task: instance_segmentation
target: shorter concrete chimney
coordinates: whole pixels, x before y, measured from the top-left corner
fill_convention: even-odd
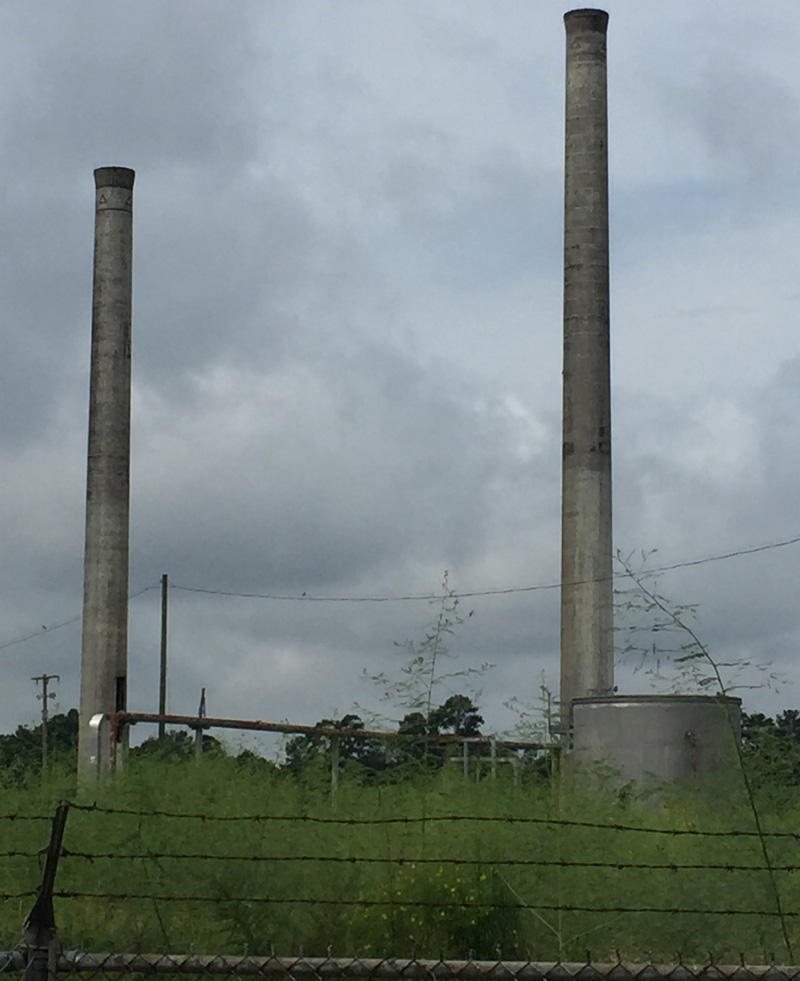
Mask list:
[[[95,170],[96,198],[90,396],[88,447],[84,591],[78,774],[81,784],[97,779],[96,735],[89,725],[93,716],[127,708],[128,587],[129,573],[129,480],[131,380],[133,169],[110,167]]]

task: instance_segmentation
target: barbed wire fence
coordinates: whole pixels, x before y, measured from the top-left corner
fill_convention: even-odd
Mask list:
[[[466,981],[564,981],[568,978],[653,981],[686,981],[690,978],[780,981],[800,975],[800,967],[777,966],[773,954],[762,964],[717,964],[712,952],[704,963],[689,964],[678,949],[668,965],[635,960],[613,950],[610,958],[594,960],[588,949],[584,960],[544,962],[531,953],[497,948],[495,956],[418,957],[413,948],[409,957],[374,957],[364,948],[347,957],[334,956],[331,948],[290,956],[269,944],[266,951],[217,954],[161,950],[154,952],[63,949],[56,924],[55,906],[68,922],[65,939],[73,944],[80,934],[75,925],[96,917],[124,915],[127,923],[140,922],[147,909],[159,923],[165,942],[170,940],[167,910],[181,909],[180,922],[187,922],[198,908],[210,907],[223,913],[239,906],[248,910],[279,907],[285,911],[307,910],[330,923],[345,923],[354,916],[375,915],[380,923],[400,914],[404,923],[459,920],[475,926],[476,918],[584,914],[600,918],[587,935],[622,917],[646,918],[656,931],[671,918],[697,918],[704,930],[711,919],[723,918],[735,936],[745,922],[767,937],[771,921],[796,934],[800,916],[797,890],[791,889],[779,909],[769,905],[769,893],[758,889],[752,878],[766,875],[764,864],[742,860],[660,861],[635,860],[638,840],[695,841],[705,850],[713,845],[755,844],[760,832],[738,828],[720,830],[651,826],[553,817],[487,816],[452,813],[423,816],[340,817],[287,813],[228,814],[121,807],[62,802],[53,814],[0,813],[0,827],[16,822],[36,827],[51,822],[50,842],[42,849],[8,848],[0,858],[26,860],[41,867],[39,886],[0,892],[0,902],[32,902],[18,947],[0,953],[0,975],[23,975],[27,981],[54,981],[59,977],[129,975],[257,976],[312,981],[336,978],[459,979]],[[526,837],[532,830],[601,834],[622,838],[632,858],[598,860],[562,856],[462,858],[446,854],[359,855],[356,843],[365,829],[418,829],[428,824],[448,830],[461,825],[508,830]],[[457,886],[471,869],[483,881],[490,872],[501,879],[514,868],[552,870],[601,870],[609,875],[598,899],[591,889],[577,890],[573,899],[556,901],[544,892],[526,899],[507,889],[502,898]],[[334,889],[314,888],[317,878],[302,871],[282,893],[273,870],[281,865],[296,868],[384,868],[400,875],[419,869],[434,869],[444,880],[441,894],[398,891],[398,895],[381,894],[379,890],[346,892],[348,881],[334,879]],[[331,825],[340,853],[284,851],[279,847],[254,853],[229,847],[241,839],[241,828],[273,829],[289,825],[296,830]],[[274,873],[258,880],[259,890],[230,888],[238,874],[225,881],[197,878],[218,888],[178,888],[173,869],[183,863],[198,866],[260,867]],[[628,872],[667,873],[677,884],[674,903],[618,901],[617,877]],[[706,904],[693,899],[690,876],[702,871],[752,877],[736,895],[748,897],[748,902]],[[206,849],[142,847],[144,826],[195,823],[208,832],[215,847]],[[147,889],[116,888],[104,862],[126,869],[126,863],[147,863],[160,872]],[[121,836],[129,848],[90,847],[107,822],[127,822]],[[75,865],[97,869],[94,889],[69,878],[65,884],[57,883],[61,867]],[[776,846],[796,852],[800,832],[782,830],[762,832]],[[64,844],[69,812],[87,819],[75,848]],[[800,870],[800,863],[775,861],[771,870],[790,877]],[[458,878],[447,877],[446,869],[458,870]],[[356,841],[341,837],[350,828]],[[647,885],[640,895],[653,895]]]

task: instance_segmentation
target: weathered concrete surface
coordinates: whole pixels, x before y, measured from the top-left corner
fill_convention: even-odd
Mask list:
[[[606,46],[607,13],[584,9],[565,14],[567,48],[565,156],[564,309],[561,648],[561,709],[564,722],[573,698],[610,694],[613,688],[613,614],[608,213]]]
[[[633,695],[594,699],[579,699],[573,703],[574,730],[573,747],[568,757],[570,769],[576,772],[590,773],[593,766],[601,764],[603,774],[608,778],[610,769],[618,782],[657,780],[661,781],[700,780],[715,773],[736,770],[738,760],[736,749],[741,729],[741,699],[732,697],[688,695]]]
[[[133,195],[134,172],[128,168],[111,167],[95,170],[96,200],[89,425],[88,444],[85,559],[78,778],[85,784],[98,776],[93,764],[95,735],[88,726],[93,715],[126,709],[127,679],[129,546],[129,483],[130,441]]]

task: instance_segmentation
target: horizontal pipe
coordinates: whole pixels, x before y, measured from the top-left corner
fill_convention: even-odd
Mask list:
[[[112,740],[122,727],[141,723],[162,723],[195,729],[220,728],[295,734],[316,735],[339,738],[346,737],[394,740],[426,739],[431,742],[482,745],[490,746],[492,742],[507,749],[555,749],[559,744],[516,740],[501,740],[488,736],[477,736],[469,737],[452,734],[419,734],[390,731],[339,728],[253,720],[246,720],[152,713],[119,712],[111,716]]]

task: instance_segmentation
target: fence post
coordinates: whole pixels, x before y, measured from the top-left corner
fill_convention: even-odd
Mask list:
[[[335,736],[330,739],[331,765],[331,803],[335,803],[336,794],[338,789],[339,777],[340,738]]]
[[[490,736],[491,775],[491,779],[496,781],[497,773],[497,740],[495,735]]]
[[[54,915],[53,894],[69,805],[65,800],[57,806],[53,821],[50,840],[47,848],[45,866],[36,900],[23,926],[23,944],[28,948],[25,981],[53,981],[55,974],[55,957],[57,950],[57,933]]]
[[[202,758],[203,750],[203,736],[204,734],[202,725],[198,725],[195,729],[195,760],[198,761]],[[206,690],[204,686],[201,690],[201,695],[198,710],[198,718],[202,718],[206,717]]]

